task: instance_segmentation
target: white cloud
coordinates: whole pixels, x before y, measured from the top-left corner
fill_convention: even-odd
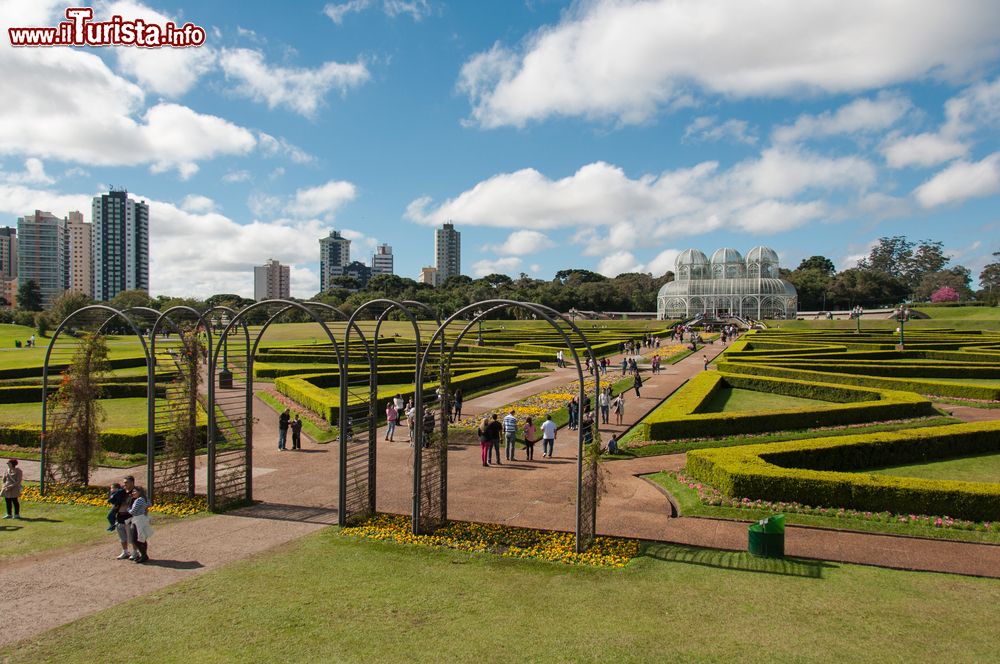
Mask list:
[[[431,8],[427,0],[383,0],[381,4],[383,12],[391,18],[401,15],[408,15],[415,21],[419,21],[431,14]],[[336,25],[341,25],[346,15],[352,13],[357,13],[365,10],[376,4],[371,0],[349,0],[348,2],[327,4],[323,11]]]
[[[301,217],[332,216],[341,206],[355,198],[356,194],[356,187],[351,182],[331,180],[325,184],[309,188],[297,190],[288,207],[289,211],[292,215]]]
[[[643,268],[642,264],[638,262],[633,254],[627,251],[619,251],[606,256],[600,261],[597,267],[597,272],[609,277],[614,277],[620,274],[630,272],[641,272]]]
[[[646,267],[646,271],[650,272],[655,278],[663,275],[669,271],[674,271],[676,260],[681,250],[673,249],[667,249],[662,251],[649,262]]]
[[[1000,152],[995,152],[979,162],[958,161],[952,164],[916,188],[914,192],[918,202],[925,208],[937,207],[944,204],[961,202],[969,198],[988,196],[1000,192]]]
[[[315,160],[314,156],[306,152],[300,148],[288,142],[283,138],[277,138],[263,132],[259,132],[258,137],[260,148],[265,155],[272,156],[282,155],[288,157],[292,162],[301,164],[309,163]]]
[[[540,28],[516,48],[498,44],[472,57],[463,66],[457,86],[472,102],[472,120],[483,127],[516,126],[554,116],[581,116],[630,123],[647,121],[656,112],[693,92],[738,97],[769,97],[810,93],[851,93],[931,77],[956,81],[997,55],[1000,40],[1000,4],[978,0],[959,0],[949,3],[921,3],[916,10],[911,3],[858,0],[816,0],[806,3],[790,0],[733,3],[726,0],[664,0],[641,2],[595,0],[574,5],[555,26]]]
[[[521,256],[538,252],[552,247],[556,244],[542,232],[529,230],[520,230],[512,233],[508,236],[503,244],[484,248],[484,250],[491,251],[501,255],[510,256]]]
[[[777,142],[794,142],[809,139],[883,131],[894,125],[912,108],[910,100],[898,94],[882,93],[873,99],[865,98],[857,99],[841,107],[834,112],[828,111],[818,115],[803,114],[791,125],[778,126],[773,132],[773,139]]]
[[[45,184],[52,184],[55,180],[47,175],[45,171],[43,162],[36,158],[27,158],[24,163],[24,171],[19,173],[10,173],[0,172],[0,179],[10,183]]]
[[[186,196],[181,203],[180,207],[185,211],[195,213],[203,213],[215,211],[216,206],[215,202],[210,198],[202,195],[196,195],[192,194]]]
[[[719,124],[715,116],[700,116],[690,123],[683,136],[683,140],[716,141],[728,140],[750,145],[756,144],[757,138],[745,120],[730,119]]]
[[[222,178],[223,182],[230,183],[243,182],[251,179],[251,173],[247,170],[237,170],[235,171],[231,171],[225,174]]]
[[[911,166],[930,167],[966,155],[969,149],[968,145],[958,140],[934,133],[923,133],[915,135],[891,139],[882,149],[888,165],[894,168],[902,168]]]
[[[130,76],[146,89],[168,97],[178,97],[189,91],[201,77],[215,67],[216,53],[209,46],[187,48],[154,48],[114,47],[118,70]],[[164,25],[171,20],[178,25],[184,24],[175,17],[162,14],[141,3],[126,0],[109,3],[99,3],[96,20],[107,20],[116,14],[127,20],[141,19],[149,23]]]
[[[185,106],[161,102],[146,109],[144,94],[139,87],[114,74],[96,54],[75,49],[22,49],[0,48],[0,97],[6,101],[0,107],[0,154],[19,154],[99,166],[131,166],[150,164],[155,172],[176,169],[182,177],[189,176],[198,168],[197,162],[223,155],[242,155],[252,150],[257,141],[249,131],[219,117],[197,113]]]
[[[342,93],[367,81],[370,77],[367,67],[361,61],[345,64],[331,61],[312,69],[275,66],[267,63],[259,50],[241,49],[225,49],[220,56],[220,64],[227,79],[236,82],[235,92],[259,102],[266,102],[269,108],[284,106],[295,112],[308,117],[313,117],[326,96],[332,89],[339,89]]]
[[[607,238],[582,239],[585,254],[596,254],[605,249],[628,250],[671,235],[705,233],[722,227],[759,233],[774,232],[800,226],[827,215],[827,207],[822,198],[825,192],[844,191],[864,195],[877,178],[873,165],[858,157],[829,158],[785,147],[765,150],[758,158],[742,161],[722,172],[716,162],[707,162],[688,168],[630,179],[621,168],[601,161],[586,165],[570,176],[553,181],[532,168],[496,175],[436,206],[429,197],[416,198],[407,208],[406,217],[421,224],[436,225],[451,220],[466,225],[544,230],[558,228],[607,229]]]
[[[520,258],[516,257],[505,257],[503,258],[492,258],[479,260],[473,264],[473,272],[476,277],[482,277],[496,273],[509,275],[520,269],[522,262]]]

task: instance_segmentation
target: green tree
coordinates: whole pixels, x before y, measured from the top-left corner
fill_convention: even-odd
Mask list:
[[[99,424],[104,418],[103,410],[98,402],[102,394],[101,383],[110,368],[107,343],[101,334],[84,335],[80,340],[71,363],[64,373],[58,389],[49,396],[49,420],[52,424],[47,434],[46,443],[50,447],[54,465],[59,469],[61,478],[68,483],[86,486],[89,482],[89,471],[95,464],[100,452]],[[51,465],[45,470],[52,479]]]
[[[973,296],[970,288],[971,280],[971,274],[969,270],[961,265],[955,267],[928,273],[922,276],[921,280],[914,292],[913,297],[916,301],[925,302],[929,301],[932,294],[941,288],[948,287],[956,291],[962,300],[968,300]]]
[[[835,272],[835,268],[834,264],[830,259],[823,256],[815,255],[801,261],[795,272],[801,272],[807,270],[815,270],[827,276],[832,277]]]
[[[902,281],[885,273],[859,268],[855,268],[837,273],[830,286],[830,295],[843,308],[848,309],[859,304],[867,309],[894,305],[905,299],[910,291]]]
[[[992,304],[996,303],[998,297],[1000,297],[1000,260],[997,260],[984,266],[979,276],[980,284],[986,299]],[[991,255],[996,259],[1000,258],[1000,252],[995,252]]]
[[[42,311],[42,297],[39,285],[35,280],[30,279],[19,282],[17,297],[17,304],[18,308],[24,311]]]
[[[108,304],[115,309],[122,310],[138,307],[142,307],[155,308],[158,303],[144,290],[136,289],[132,289],[119,292]]]
[[[74,291],[67,291],[57,297],[50,307],[49,313],[54,324],[58,325],[76,311],[86,306],[94,304],[94,300],[88,296]]]
[[[913,257],[914,243],[910,241],[904,236],[880,237],[870,252],[869,256],[858,261],[858,269],[884,273],[898,279],[906,279],[909,274]]]

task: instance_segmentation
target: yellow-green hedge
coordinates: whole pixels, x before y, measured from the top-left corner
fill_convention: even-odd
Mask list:
[[[846,507],[860,510],[941,515],[977,521],[994,521],[1000,519],[1000,484],[919,479],[852,471],[925,462],[968,455],[1000,452],[1000,421],[921,428],[909,430],[690,451],[687,456],[686,474],[719,489],[728,497],[794,502],[815,506]]]
[[[644,440],[665,440],[724,436],[910,418],[934,415],[936,411],[927,399],[907,392],[844,387],[837,385],[709,372],[705,372],[696,376],[675,395],[648,415],[639,425],[639,435]],[[699,411],[717,390],[732,387],[827,401],[829,405],[800,407],[776,410],[709,413]]]

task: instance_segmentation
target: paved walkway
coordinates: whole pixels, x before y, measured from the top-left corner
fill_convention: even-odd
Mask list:
[[[6,563],[0,571],[0,587],[16,588],[0,639],[0,645],[24,638],[229,562],[285,543],[336,521],[337,483],[337,444],[317,445],[305,435],[303,451],[277,451],[277,415],[259,399],[255,401],[254,456],[255,497],[265,503],[242,511],[175,523],[161,529],[151,541],[150,550],[157,563],[144,567],[116,561],[117,543],[110,534],[108,543]],[[449,451],[449,517],[454,519],[573,531],[575,519],[576,462],[574,434],[560,430],[553,459],[522,460],[500,466],[481,467],[479,445],[452,444]],[[598,511],[598,533],[733,550],[746,549],[746,523],[671,516],[672,506],[663,490],[638,476],[684,465],[684,454],[606,463],[608,490]],[[796,527],[787,528],[786,553],[803,558],[1000,577],[1000,546],[934,541]],[[384,441],[384,430],[378,431],[378,510],[407,515],[411,505],[413,449],[406,443],[404,429],[393,443]],[[631,425],[689,378],[703,370],[703,355],[711,359],[724,348],[716,343],[653,376],[645,372],[641,399],[629,392],[624,424]],[[465,411],[471,414],[495,410],[513,401],[574,379],[576,370],[559,369],[545,378],[468,401]],[[601,425],[604,438],[625,427]],[[111,589],[108,578],[125,578],[128,582]],[[125,474],[120,471],[106,471],[111,478]],[[25,463],[26,476],[31,476],[31,464]],[[620,376],[612,371],[609,381]]]

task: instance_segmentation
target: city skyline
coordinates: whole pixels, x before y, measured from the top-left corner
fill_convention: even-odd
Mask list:
[[[0,108],[0,226],[37,210],[83,210],[112,183],[123,183],[150,207],[150,294],[206,296],[220,291],[251,295],[250,269],[271,257],[291,267],[292,296],[309,297],[320,290],[322,276],[315,243],[331,227],[338,228],[366,264],[380,244],[395,246],[394,273],[414,279],[434,258],[433,230],[451,221],[463,234],[462,273],[475,277],[495,272],[549,279],[561,268],[590,269],[610,276],[632,270],[663,274],[687,246],[773,247],[788,268],[816,253],[830,257],[839,271],[853,266],[880,235],[942,240],[949,255],[977,275],[999,247],[1000,141],[996,132],[1000,94],[1000,5],[984,2],[885,4],[821,1],[810,3],[641,2],[453,3],[420,0],[407,3],[304,2],[276,12],[272,6],[245,2],[237,15],[229,6],[184,2],[94,3],[96,15],[195,22],[208,32],[204,47],[176,50],[115,48],[13,49],[0,38],[0,60],[6,72],[0,90],[19,102]],[[56,24],[66,4],[11,1],[0,7],[0,27]]]

